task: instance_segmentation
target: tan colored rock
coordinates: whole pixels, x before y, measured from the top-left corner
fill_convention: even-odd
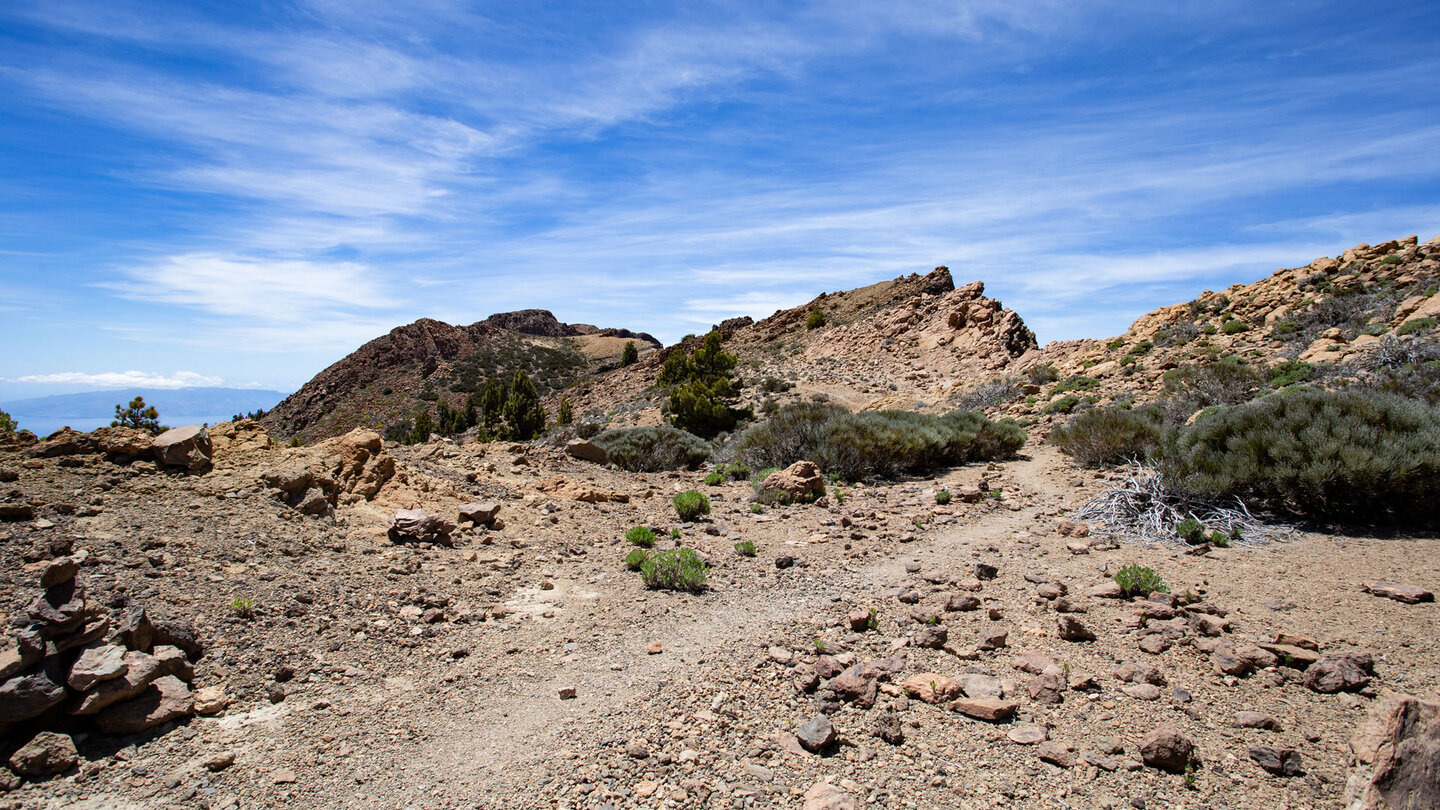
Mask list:
[[[1364,589],[1371,594],[1408,604],[1417,604],[1423,602],[1434,602],[1434,593],[1418,586],[1398,584],[1385,582],[1377,582],[1366,586]]]
[[[810,461],[799,461],[784,469],[774,472],[761,483],[761,495],[771,494],[786,502],[810,502],[825,494],[824,480],[817,465]]]
[[[857,799],[839,788],[826,782],[820,782],[810,787],[805,793],[801,810],[860,810],[861,805]]]
[[[931,704],[940,703],[958,698],[963,694],[962,686],[954,679],[934,672],[921,672],[910,677],[901,684],[901,689],[905,694]]]
[[[581,439],[573,439],[566,443],[565,452],[572,457],[598,464],[603,465],[608,463],[608,453],[602,448],[592,442]]]
[[[209,686],[200,689],[195,692],[194,708],[196,713],[203,716],[213,716],[225,711],[230,705],[231,699],[221,687]]]
[[[153,437],[146,431],[131,427],[101,427],[91,432],[91,436],[100,451],[110,455],[136,457],[149,455],[153,446]]]
[[[123,676],[129,668],[124,658],[126,649],[116,645],[102,645],[86,648],[73,665],[68,676],[68,682],[71,688],[84,692],[100,682]]]
[[[75,767],[78,762],[78,753],[72,738],[66,735],[43,730],[15,752],[9,759],[9,764],[14,771],[22,775],[34,777],[44,777],[66,772]]]

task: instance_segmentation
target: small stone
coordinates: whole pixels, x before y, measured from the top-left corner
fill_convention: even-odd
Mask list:
[[[1370,679],[1355,657],[1350,655],[1328,653],[1322,656],[1306,670],[1304,682],[1307,687],[1317,692],[1327,694],[1358,691],[1369,684]]]
[[[857,799],[831,784],[824,782],[819,782],[808,789],[804,795],[803,804],[801,810],[860,810],[861,805]]]
[[[660,787],[660,783],[650,780],[645,780],[635,784],[634,789],[635,794],[645,799],[653,796]]]
[[[643,745],[638,742],[632,742],[626,744],[625,751],[626,755],[635,759],[647,759],[649,755],[648,749]]]
[[[898,745],[904,742],[903,727],[897,714],[893,711],[888,709],[879,713],[872,724],[871,735],[893,745]]]
[[[954,679],[941,674],[929,672],[920,672],[906,679],[901,685],[902,692],[909,696],[918,698],[926,703],[937,704],[960,697],[962,693],[961,685]]]
[[[945,611],[972,611],[978,609],[981,605],[980,599],[970,594],[955,594],[950,597],[945,606]]]
[[[1019,707],[1017,702],[996,697],[987,697],[971,698],[967,697],[956,700],[948,704],[951,709],[972,718],[993,722],[1002,722],[1012,718]]]
[[[45,777],[65,772],[75,767],[78,761],[77,749],[71,737],[53,732],[42,731],[14,753],[9,760],[10,767],[18,774],[33,777]]]
[[[869,610],[863,609],[851,610],[847,615],[847,623],[851,630],[858,632],[863,632],[870,629],[870,623],[872,618],[872,614]]]
[[[193,696],[185,683],[173,675],[165,675],[150,683],[133,698],[105,709],[97,718],[97,724],[103,733],[114,735],[133,734],[168,721],[188,716],[193,713]]]
[[[211,772],[218,772],[226,769],[233,765],[237,755],[232,751],[225,751],[212,756],[204,762],[204,766]]]
[[[1122,692],[1127,695],[1138,700],[1149,701],[1158,700],[1162,695],[1161,689],[1151,684],[1145,683],[1132,683],[1121,688]]]
[[[47,562],[40,578],[40,586],[47,589],[73,579],[79,571],[79,562],[72,557],[64,557]]]
[[[1072,747],[1067,744],[1052,741],[1041,742],[1037,750],[1038,757],[1043,761],[1048,762],[1062,768],[1069,768],[1074,765],[1075,759]]]
[[[821,753],[836,741],[836,732],[829,718],[823,715],[817,715],[799,727],[796,731],[795,735],[802,747],[813,753]]]
[[[194,706],[196,713],[205,716],[214,716],[224,711],[230,705],[230,698],[221,687],[210,686],[202,688],[195,693],[195,702]]]
[[[978,649],[984,651],[988,651],[1007,647],[1008,631],[997,628],[983,632]]]
[[[994,565],[981,562],[976,562],[973,569],[975,578],[982,581],[994,580],[998,574],[998,568]]]
[[[767,783],[774,781],[774,774],[769,768],[753,763],[748,762],[743,765],[742,769],[745,774],[761,782]]]
[[[1280,730],[1279,725],[1275,718],[1267,714],[1253,711],[1240,711],[1235,714],[1234,727],[1274,730]]]
[[[1073,641],[1090,641],[1096,638],[1095,634],[1074,616],[1067,614],[1061,614],[1057,619],[1057,628],[1058,634],[1061,639]]]
[[[948,639],[948,631],[943,625],[924,625],[912,639],[912,644],[918,648],[939,649],[945,646]]]
[[[1168,635],[1161,633],[1152,633],[1141,638],[1138,645],[1141,650],[1152,655],[1158,655],[1173,647],[1173,641]]]
[[[1048,739],[1048,728],[1034,723],[1021,723],[1015,725],[1007,734],[1008,739],[1017,744],[1028,745],[1040,743]]]
[[[1267,746],[1251,746],[1248,750],[1249,756],[1266,771],[1276,775],[1290,777],[1297,776],[1302,773],[1302,759],[1300,753],[1290,748],[1274,748]]]
[[[293,784],[297,782],[298,778],[296,774],[292,769],[286,768],[282,768],[273,772],[272,777],[273,784]]]
[[[1062,668],[1051,664],[1040,674],[1035,676],[1029,680],[1026,686],[1027,692],[1031,699],[1039,703],[1048,704],[1061,704],[1064,699],[1064,693],[1067,689],[1066,679]]]
[[[559,690],[558,695],[561,700],[567,700],[574,699],[578,696],[577,687],[566,687]]]
[[[1153,730],[1143,738],[1140,747],[1142,759],[1146,765],[1173,773],[1181,773],[1198,762],[1193,741],[1173,726],[1166,724]]]
[[[1035,674],[1039,674],[1055,664],[1049,656],[1037,651],[1025,651],[1018,654],[1012,662],[1012,666],[1023,671]]]
[[[646,652],[649,655],[656,655],[663,652],[663,646],[661,642],[655,641],[647,645]]]

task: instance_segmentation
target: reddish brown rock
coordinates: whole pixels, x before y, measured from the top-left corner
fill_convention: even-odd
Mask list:
[[[1382,582],[1366,585],[1364,589],[1371,594],[1408,604],[1415,604],[1423,602],[1434,602],[1434,596],[1432,592],[1418,586]]]
[[[1440,720],[1440,703],[1422,701],[1407,695],[1398,695],[1380,702],[1356,731],[1350,742],[1350,773],[1346,784],[1345,805],[1349,810],[1411,810],[1440,807]]]
[[[1174,773],[1181,773],[1198,762],[1193,741],[1174,726],[1169,724],[1160,726],[1153,730],[1142,739],[1140,749],[1142,758],[1145,764]]]
[[[96,722],[103,733],[114,735],[134,734],[165,722],[194,714],[194,698],[187,685],[175,676],[167,675],[152,682],[133,699],[112,706],[99,714]]]
[[[951,702],[949,708],[970,717],[991,722],[1003,722],[1013,717],[1019,705],[1016,701],[1006,700],[996,697],[983,697],[979,698],[961,698]]]

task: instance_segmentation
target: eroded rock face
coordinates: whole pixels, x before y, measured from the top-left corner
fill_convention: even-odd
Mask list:
[[[442,516],[430,514],[421,509],[401,509],[394,512],[388,532],[391,542],[429,542],[447,546],[451,544],[450,534],[455,528],[454,524]]]
[[[1347,810],[1415,810],[1440,806],[1440,703],[1422,701],[1409,695],[1399,695],[1380,702],[1356,731],[1350,742],[1350,773],[1346,784],[1345,803]]]
[[[335,506],[345,503],[372,500],[397,474],[395,459],[384,449],[382,437],[373,431],[358,428],[348,433],[299,450],[288,451],[288,455],[260,472],[258,478],[261,483],[277,492],[277,497],[302,513],[316,515],[328,514]]]
[[[132,734],[193,713],[194,698],[187,684],[173,675],[167,675],[153,681],[133,699],[110,707],[100,714],[97,719],[100,730],[107,734]]]

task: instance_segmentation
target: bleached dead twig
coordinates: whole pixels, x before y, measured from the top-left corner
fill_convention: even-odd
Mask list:
[[[1137,465],[1126,478],[1090,500],[1071,516],[1076,519],[1099,525],[1106,534],[1114,538],[1145,542],[1185,545],[1184,540],[1177,535],[1176,527],[1188,519],[1197,520],[1210,532],[1219,531],[1227,534],[1232,545],[1255,546],[1284,541],[1295,535],[1297,531],[1289,525],[1265,522],[1254,516],[1238,498],[1221,502],[1203,500],[1172,492],[1164,487],[1157,471]],[[1238,538],[1232,535],[1238,529]]]

